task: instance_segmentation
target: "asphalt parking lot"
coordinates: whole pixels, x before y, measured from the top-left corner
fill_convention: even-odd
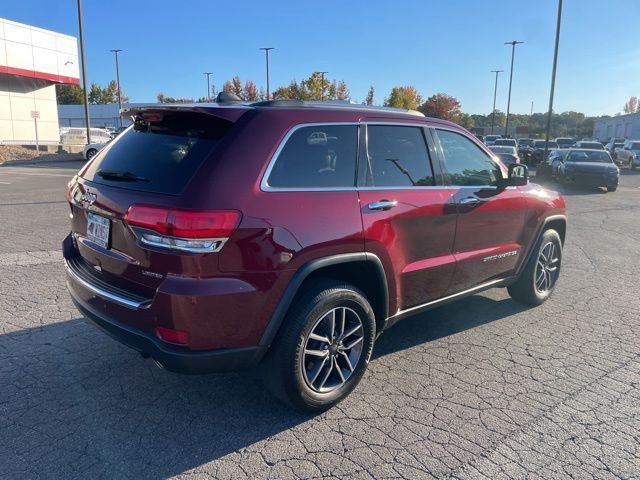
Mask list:
[[[572,189],[566,192],[570,218],[561,277],[554,296],[542,307],[527,309],[512,301],[504,290],[493,290],[404,321],[379,339],[367,375],[353,394],[336,408],[317,416],[293,413],[265,392],[252,372],[190,377],[168,373],[99,332],[76,312],[66,291],[60,244],[68,230],[68,208],[64,199],[64,186],[80,164],[63,163],[40,166],[0,167],[0,478],[321,478],[569,478],[639,478],[640,467],[640,172],[622,171],[620,188],[614,194],[595,189]]]

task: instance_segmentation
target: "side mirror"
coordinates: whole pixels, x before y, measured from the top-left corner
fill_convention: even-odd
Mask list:
[[[515,163],[513,164],[509,164],[508,169],[508,174],[507,179],[503,179],[499,184],[500,187],[505,188],[509,186],[524,186],[528,184],[529,178],[528,167],[523,164]]]

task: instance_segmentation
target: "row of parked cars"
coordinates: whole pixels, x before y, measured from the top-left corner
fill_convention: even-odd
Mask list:
[[[613,138],[607,144],[594,140],[577,140],[567,137],[560,137],[548,142],[548,157],[544,159],[545,141],[528,138],[513,139],[495,135],[489,135],[482,138],[486,145],[506,164],[519,163],[536,166],[536,177],[552,179],[564,184],[577,184],[604,187],[609,191],[616,191],[619,179],[619,165],[634,168],[640,164],[640,141]]]

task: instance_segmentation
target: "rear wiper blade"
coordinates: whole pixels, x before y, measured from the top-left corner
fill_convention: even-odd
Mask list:
[[[101,177],[108,180],[122,181],[141,182],[149,182],[148,178],[138,176],[130,172],[125,171],[121,171],[101,169],[96,173]]]

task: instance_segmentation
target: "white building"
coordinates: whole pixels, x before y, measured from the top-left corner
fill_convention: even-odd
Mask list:
[[[634,114],[621,115],[603,119],[599,119],[594,122],[594,127],[593,138],[602,141],[609,141],[612,137],[630,139],[640,139],[640,113],[632,113]]]
[[[36,127],[39,141],[47,143],[60,141],[55,84],[79,84],[79,66],[77,41],[74,37],[11,21],[0,18],[0,143],[34,144],[36,139]]]

